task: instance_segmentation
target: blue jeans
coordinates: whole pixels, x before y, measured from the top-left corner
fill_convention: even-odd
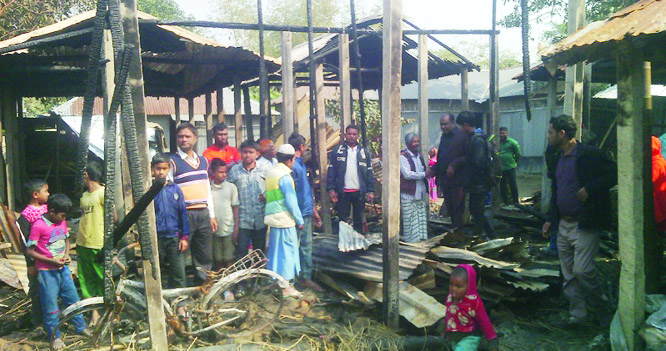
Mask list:
[[[72,279],[70,270],[66,265],[60,269],[56,270],[40,270],[38,276],[40,292],[40,297],[44,319],[44,328],[49,337],[59,322],[59,312],[58,297],[60,297],[64,305],[68,306],[79,301],[79,297],[76,288]],[[77,333],[82,333],[86,326],[83,316],[80,314],[71,319]],[[54,338],[60,338],[60,332],[56,331]]]
[[[304,221],[304,225],[303,229],[297,230],[298,235],[300,243],[299,248],[299,252],[301,268],[301,277],[305,279],[311,279],[313,270],[312,253],[313,230],[312,221],[312,216],[308,215],[303,217]]]
[[[480,343],[481,337],[479,336],[471,335],[465,337],[453,345],[453,351],[474,351],[478,350],[478,347]]]

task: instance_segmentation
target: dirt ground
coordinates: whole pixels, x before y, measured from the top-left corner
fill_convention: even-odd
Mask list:
[[[437,335],[435,328],[417,329],[401,318],[401,329],[397,331],[389,330],[380,323],[381,306],[368,307],[350,303],[341,294],[328,290],[320,294],[307,289],[303,299],[285,299],[280,318],[271,328],[243,340],[173,339],[169,348],[175,350],[342,350],[400,350],[399,344],[405,337],[431,335]],[[548,290],[538,293],[525,291],[514,297],[514,301],[503,301],[499,304],[486,303],[491,320],[499,335],[500,350],[587,351],[610,351],[608,329],[595,326],[568,329],[559,326],[567,317],[567,302],[562,293],[559,284],[554,284]],[[17,328],[19,318],[30,310],[30,300],[23,292],[1,284],[0,289],[0,350],[48,350],[48,344],[42,327]],[[610,309],[616,302],[620,265],[618,259],[611,253],[604,253],[598,260],[598,273],[602,288],[610,300]],[[529,256],[552,265],[557,265],[557,258],[542,255],[541,250],[548,243],[532,233],[527,234],[520,228],[495,220],[498,231],[502,237],[521,236],[528,242]],[[517,177],[521,196],[532,196],[541,186],[541,175],[521,175]],[[91,349],[85,339],[71,339],[67,349],[72,350]],[[134,344],[113,349],[139,349],[139,345]],[[440,345],[422,349],[442,350],[448,349]]]

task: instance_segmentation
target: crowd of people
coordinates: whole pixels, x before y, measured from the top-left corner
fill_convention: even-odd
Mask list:
[[[251,248],[267,252],[268,267],[292,283],[282,291],[285,297],[302,297],[297,287],[323,291],[313,279],[312,246],[313,228],[322,226],[322,219],[315,206],[313,188],[303,156],[306,151],[306,139],[296,132],[277,148],[271,140],[246,140],[236,148],[230,145],[227,125],[220,123],[212,128],[213,144],[199,156],[194,150],[197,140],[196,128],[190,123],[181,123],[176,130],[178,150],[175,154],[156,154],[151,161],[152,176],[166,180],[166,184],[154,199],[160,260],[166,288],[179,288],[188,285],[185,267],[189,256],[196,269],[193,284],[201,284],[206,278],[206,271],[223,269],[247,254]],[[438,148],[430,149],[427,165],[420,152],[421,142],[415,133],[404,135],[405,148],[400,155],[402,231],[402,241],[416,242],[428,239],[427,213],[431,201],[443,196],[446,214],[451,218],[453,237],[464,237],[465,196],[474,225],[471,233],[486,239],[498,236],[485,211],[491,188],[498,184],[505,204],[517,204],[516,168],[521,155],[519,144],[508,136],[508,128],[500,128],[499,158],[503,180],[496,185],[493,178],[491,146],[474,113],[465,111],[457,115],[443,113],[440,122],[442,133]],[[617,181],[614,163],[595,148],[578,142],[575,138],[576,126],[571,117],[563,115],[550,119],[548,138],[551,150],[555,150],[555,162],[548,162],[553,191],[550,219],[543,227],[544,235],[549,235],[552,225],[558,228],[557,244],[564,277],[564,293],[570,301],[571,323],[580,323],[589,318],[588,310],[600,308],[605,297],[599,294],[593,274],[599,243],[598,231],[605,223],[603,215],[608,213],[608,191]],[[58,322],[58,297],[67,306],[79,300],[68,266],[70,243],[65,217],[73,204],[64,194],[49,195],[48,184],[36,180],[27,182],[28,205],[22,213],[23,231],[29,234],[26,244],[26,259],[30,268],[30,293],[33,304],[33,324],[43,323],[49,336]],[[365,232],[363,217],[366,202],[373,203],[375,186],[370,153],[359,142],[359,127],[347,125],[342,142],[331,150],[328,163],[327,190],[340,221],[351,221],[355,230]],[[80,200],[82,215],[76,239],[79,277],[83,298],[103,295],[103,268],[96,258],[103,247],[104,227],[104,190],[101,165],[90,163],[86,169],[84,181],[86,190]],[[477,349],[480,328],[489,341],[497,338],[476,291],[476,274],[472,267],[462,265],[453,271],[447,302],[446,331],[457,338],[458,350]],[[89,330],[81,317],[73,320],[76,332],[86,334]],[[64,346],[56,330],[52,347],[59,350]],[[177,305],[177,314],[186,316],[186,305]],[[95,324],[99,316],[93,315],[90,323]]]

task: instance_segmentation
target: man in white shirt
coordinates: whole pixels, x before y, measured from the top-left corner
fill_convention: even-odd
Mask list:
[[[407,148],[401,152],[400,161],[401,181],[400,185],[401,195],[401,209],[403,228],[403,240],[407,242],[415,242],[422,241],[427,239],[428,188],[427,178],[432,176],[434,172],[427,169],[424,161],[420,153],[420,141],[418,136],[414,133],[408,133],[405,137],[405,143]]]
[[[348,221],[353,206],[353,226],[356,231],[362,232],[362,214],[365,207],[365,201],[374,202],[374,176],[372,171],[371,158],[367,149],[358,144],[359,128],[353,124],[347,126],[345,130],[345,141],[334,148],[329,155],[329,159],[327,179],[327,189],[333,204],[337,204],[336,209],[340,221]]]

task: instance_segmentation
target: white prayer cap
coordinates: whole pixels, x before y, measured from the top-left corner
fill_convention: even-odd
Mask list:
[[[285,155],[295,155],[295,150],[293,146],[289,144],[283,144],[278,147],[277,152],[282,154]]]

